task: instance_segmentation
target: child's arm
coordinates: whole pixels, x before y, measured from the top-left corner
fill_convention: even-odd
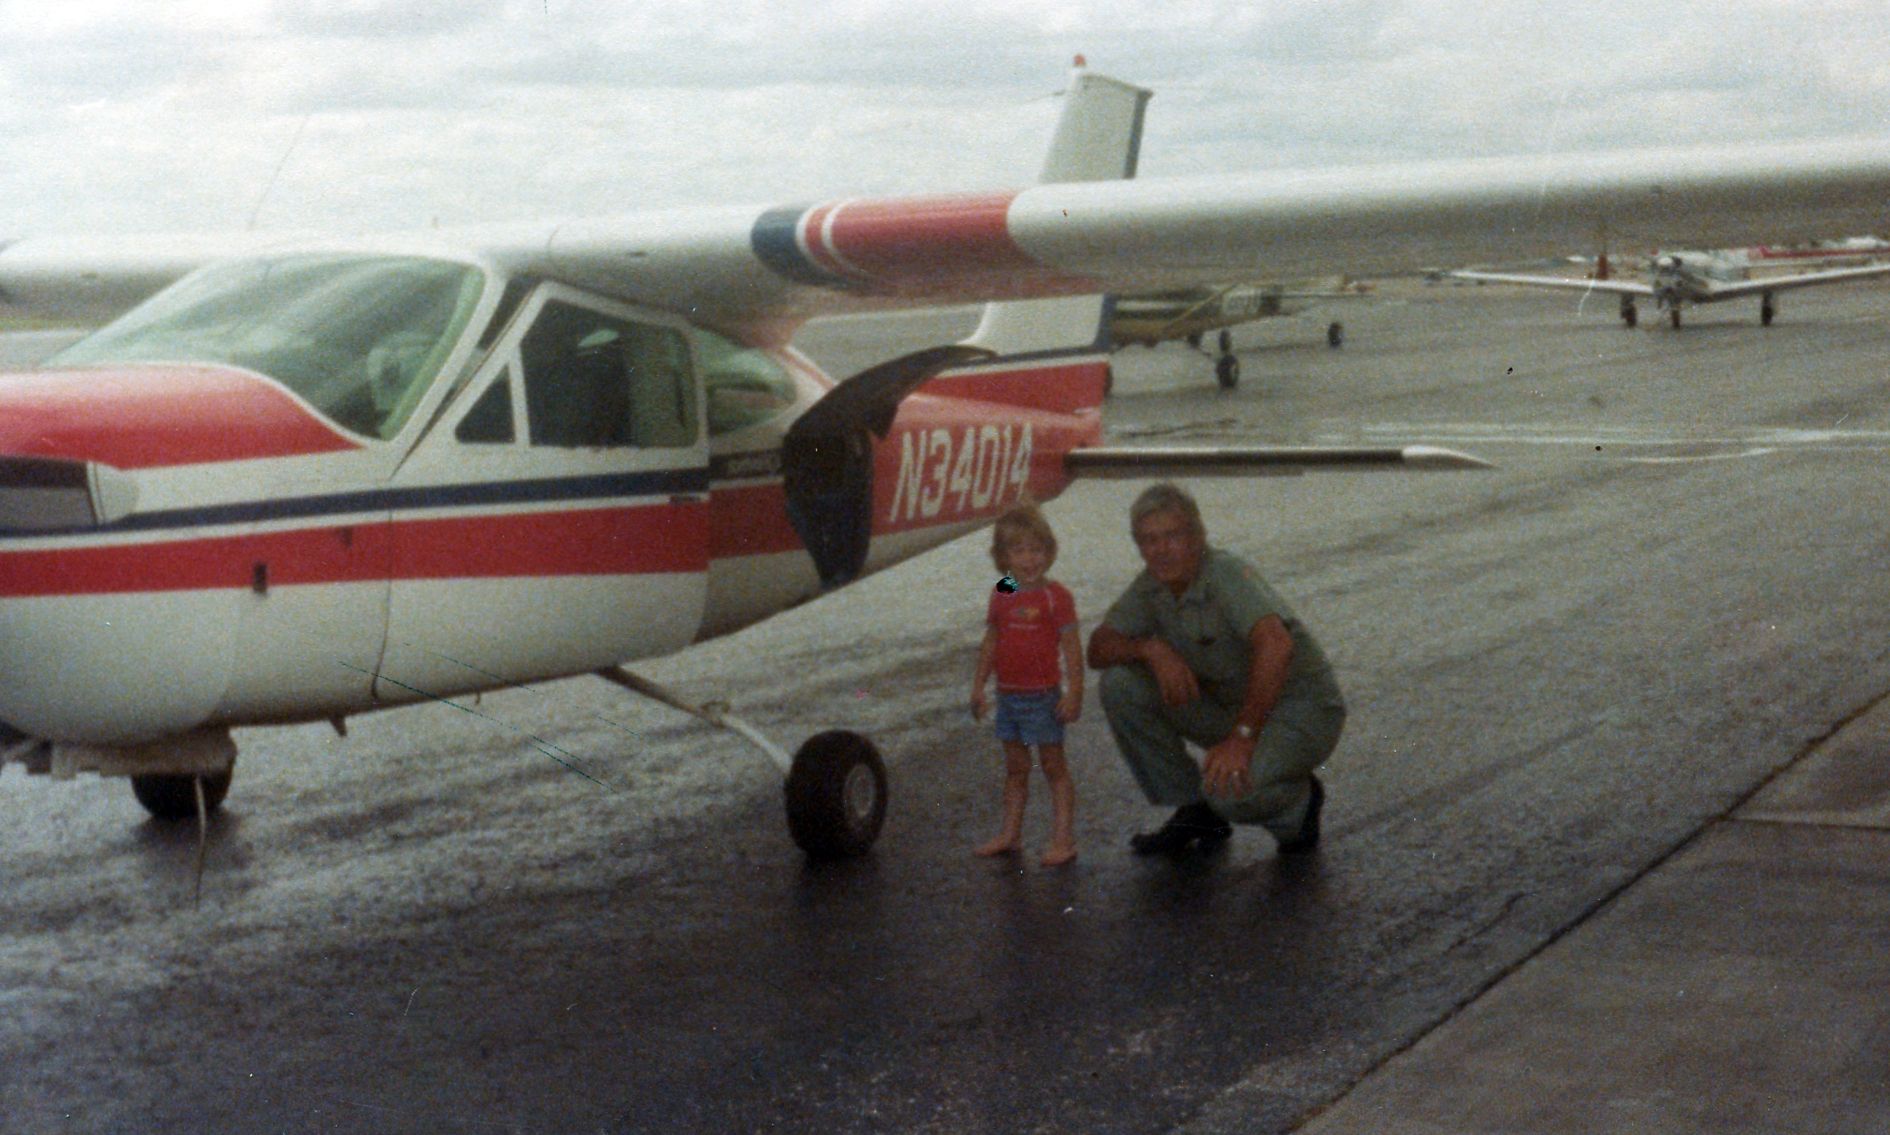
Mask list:
[[[994,669],[997,640],[996,627],[987,627],[980,649],[980,654],[972,685],[970,704],[975,720],[981,720],[988,708],[986,687]]]
[[[1076,721],[1080,715],[1084,691],[1084,664],[1081,637],[1077,625],[1072,623],[1061,630],[1060,639],[1064,677],[1063,693],[1058,702],[1056,713],[1058,720],[1067,724]]]

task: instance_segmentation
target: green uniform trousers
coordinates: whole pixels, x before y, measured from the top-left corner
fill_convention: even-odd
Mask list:
[[[1284,720],[1278,712],[1259,731],[1250,768],[1253,788],[1243,797],[1208,796],[1204,791],[1199,764],[1186,752],[1185,740],[1207,749],[1232,734],[1239,705],[1225,705],[1203,697],[1178,707],[1164,706],[1158,686],[1148,668],[1134,663],[1105,668],[1099,683],[1099,699],[1121,754],[1147,799],[1154,804],[1177,806],[1204,801],[1232,823],[1262,825],[1277,838],[1290,839],[1299,833],[1310,797],[1310,775],[1335,749],[1345,720],[1344,708],[1321,706],[1295,720]]]

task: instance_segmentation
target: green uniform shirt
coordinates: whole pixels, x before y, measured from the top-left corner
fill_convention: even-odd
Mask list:
[[[1103,624],[1131,638],[1157,637],[1175,649],[1195,674],[1207,699],[1234,708],[1243,703],[1251,662],[1250,633],[1255,624],[1268,616],[1279,615],[1292,637],[1293,649],[1287,679],[1273,713],[1274,718],[1293,723],[1321,709],[1343,708],[1342,694],[1320,646],[1291,610],[1254,569],[1230,553],[1208,547],[1196,578],[1179,598],[1144,569],[1104,616]]]

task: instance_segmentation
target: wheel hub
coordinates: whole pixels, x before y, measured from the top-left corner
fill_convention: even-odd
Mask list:
[[[864,764],[858,764],[849,770],[844,781],[843,800],[848,824],[857,829],[863,828],[870,822],[875,810],[878,794],[877,782],[871,769]]]

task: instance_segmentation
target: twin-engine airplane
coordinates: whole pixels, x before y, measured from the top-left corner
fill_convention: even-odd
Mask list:
[[[1258,320],[1297,315],[1325,303],[1362,297],[1365,293],[1340,276],[1294,282],[1262,282],[1174,290],[1117,297],[1112,306],[1109,322],[1110,339],[1116,346],[1137,345],[1152,347],[1167,341],[1182,340],[1198,351],[1207,332],[1218,331],[1215,374],[1221,389],[1236,388],[1240,375],[1239,361],[1232,349],[1231,327]],[[1335,320],[1325,328],[1328,347],[1343,346],[1343,324]]]
[[[33,372],[0,376],[0,753],[39,772],[123,774],[155,815],[203,817],[230,786],[234,726],[344,719],[371,709],[590,672],[654,694],[746,735],[783,764],[793,837],[814,856],[861,853],[875,839],[886,803],[885,769],[867,739],[841,730],[815,736],[792,757],[736,720],[651,688],[619,665],[732,629],[968,532],[1024,496],[1047,501],[1076,476],[1468,463],[1433,449],[1110,450],[1098,415],[1107,373],[1100,295],[1232,279],[1289,278],[1544,254],[1593,229],[1596,219],[1747,237],[1771,229],[1859,231],[1890,196],[1890,147],[1874,145],[1710,156],[1513,162],[1132,182],[1147,91],[1077,70],[1039,186],[1019,191],[837,200],[809,206],[674,212],[324,243],[199,238],[22,240],[0,251],[0,292],[13,310],[49,315],[121,315]],[[991,303],[967,342],[930,345],[835,383],[788,345],[796,326],[816,315],[967,302]]]
[[[1799,255],[1762,246],[1756,249],[1657,252],[1648,262],[1648,282],[1606,278],[1579,278],[1467,270],[1448,272],[1450,278],[1619,295],[1619,317],[1629,329],[1638,325],[1637,300],[1652,298],[1658,310],[1666,312],[1673,328],[1682,327],[1682,307],[1691,304],[1704,304],[1754,296],[1760,297],[1760,325],[1770,327],[1777,313],[1776,292],[1890,275],[1890,262],[1795,273],[1753,276],[1752,269],[1760,263],[1776,264],[1811,259],[1829,260],[1843,258],[1818,249]]]

